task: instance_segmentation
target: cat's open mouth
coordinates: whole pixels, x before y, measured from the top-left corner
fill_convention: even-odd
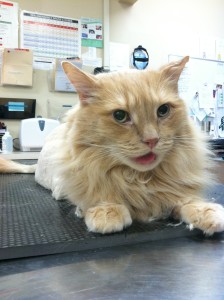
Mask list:
[[[150,152],[145,155],[134,158],[134,160],[136,163],[144,165],[152,163],[154,160],[155,162],[156,157],[155,153],[151,152]]]

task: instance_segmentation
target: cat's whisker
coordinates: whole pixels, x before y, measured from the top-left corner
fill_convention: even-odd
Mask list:
[[[118,150],[118,147],[113,145],[99,145],[94,143],[81,142],[76,144],[87,146],[90,147],[95,147],[100,149],[103,151],[98,152],[98,158],[102,160],[103,159],[105,159],[109,157],[117,160],[117,162],[121,162],[120,161],[117,157],[121,156],[125,159],[129,159],[130,157],[137,156],[136,154],[139,149],[135,148],[131,149],[125,145],[123,145]],[[189,139],[181,138],[177,137],[179,138],[174,139],[174,147],[181,146],[181,150],[191,151],[195,149],[195,145],[190,143],[186,143],[186,140],[191,140],[193,141],[195,139]],[[159,149],[160,152],[166,152],[169,147],[169,152],[172,152],[172,147],[170,150],[170,141],[173,139],[169,139],[169,140],[161,138],[163,144]],[[175,143],[178,142],[178,144]]]
[[[161,136],[160,141],[165,141],[168,140],[166,141],[175,140],[190,140],[194,141],[198,139],[197,138],[193,138],[182,136],[176,136],[172,137],[168,138],[170,137],[162,137]]]
[[[127,150],[130,151],[130,150],[135,151],[139,150],[135,148],[131,149],[129,148],[131,147],[125,147],[123,144],[119,149],[119,151],[117,150],[118,148],[117,146],[109,145],[99,145],[94,143],[80,142],[81,143],[76,143],[76,145],[81,145],[91,147],[95,147],[108,150],[114,150],[112,151],[116,150],[117,152],[122,154],[123,153],[125,154]]]
[[[101,145],[93,143],[85,142],[81,142],[77,143],[76,141],[76,145],[78,145],[82,146],[82,145],[84,146],[95,147],[107,149],[113,149],[113,146],[109,145],[111,146],[107,145]]]
[[[187,138],[183,137],[174,137],[171,139],[178,140],[190,140],[194,141],[198,139],[196,138],[189,138],[185,137]]]

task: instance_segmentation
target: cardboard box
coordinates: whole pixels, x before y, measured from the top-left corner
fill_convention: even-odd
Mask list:
[[[4,85],[11,85],[28,86],[32,86],[33,82],[33,54],[32,50],[26,49],[9,48],[5,48],[3,51],[2,63],[1,80],[1,84]]]

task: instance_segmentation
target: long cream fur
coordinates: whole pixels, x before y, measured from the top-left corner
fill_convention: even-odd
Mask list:
[[[77,206],[77,215],[84,218],[89,231],[104,233],[119,231],[131,224],[134,219],[146,222],[171,215],[190,224],[191,228],[196,227],[208,234],[224,230],[224,210],[221,205],[206,202],[202,195],[203,188],[212,180],[209,171],[211,161],[210,154],[203,137],[192,124],[184,103],[178,96],[178,83],[179,77],[189,58],[186,57],[180,61],[169,64],[156,71],[132,71],[103,74],[96,76],[87,74],[67,62],[62,63],[64,70],[70,80],[74,85],[79,95],[80,103],[68,113],[65,123],[50,134],[40,154],[35,174],[36,181],[44,187],[52,190],[53,196],[57,199],[67,198]],[[0,172],[22,172],[25,168],[0,159]],[[120,123],[114,118],[113,112],[117,110],[122,110],[128,113],[130,120],[124,123]],[[135,159],[152,151],[156,158],[146,163],[138,163]],[[158,108],[164,104],[169,104],[170,112],[164,117],[158,117]],[[149,144],[156,139],[156,144]]]

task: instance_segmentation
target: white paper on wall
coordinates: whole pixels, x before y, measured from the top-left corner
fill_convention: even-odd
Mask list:
[[[14,2],[8,1],[0,1],[0,49],[3,48],[18,48],[18,4]]]
[[[130,57],[129,50],[130,48],[128,44],[118,43],[111,42],[110,45],[110,70],[113,71],[129,69],[130,63]]]

